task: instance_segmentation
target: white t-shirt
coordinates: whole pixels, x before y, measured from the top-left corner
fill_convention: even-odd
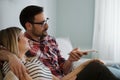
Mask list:
[[[31,59],[28,61],[24,62],[24,64],[28,70],[29,73],[28,73],[32,78],[34,80],[52,80],[52,74],[49,68],[47,67],[41,62],[35,58],[32,59]],[[8,62],[4,62],[2,70],[3,74],[6,75],[9,70],[10,70]]]

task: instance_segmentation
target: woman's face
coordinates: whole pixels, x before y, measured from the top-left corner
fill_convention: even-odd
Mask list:
[[[23,32],[21,31],[18,38],[18,45],[19,51],[20,53],[24,53],[25,55],[25,52],[29,50],[30,48],[28,41],[29,40],[25,37]]]

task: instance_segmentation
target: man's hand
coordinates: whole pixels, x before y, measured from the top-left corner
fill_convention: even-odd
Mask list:
[[[70,55],[68,59],[69,61],[73,62],[74,61],[78,61],[83,55],[87,55],[87,52],[80,51],[80,49],[78,48],[76,48],[72,50],[69,55]]]
[[[9,64],[11,71],[13,71],[13,72],[19,79],[20,80],[26,80],[25,77],[25,76],[27,72],[27,70],[23,64],[17,56],[10,52],[5,50],[1,50],[0,53],[3,54],[1,53],[5,54],[2,56],[8,58],[4,60],[6,60],[10,63]]]

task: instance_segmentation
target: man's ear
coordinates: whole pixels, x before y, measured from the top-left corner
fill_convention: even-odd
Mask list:
[[[32,28],[32,24],[28,22],[25,23],[26,29],[27,30],[31,30]]]

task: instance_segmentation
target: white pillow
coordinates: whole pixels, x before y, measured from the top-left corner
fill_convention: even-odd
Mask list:
[[[71,53],[69,52],[73,50],[71,49],[73,49],[70,39],[66,38],[56,38],[57,44],[58,42],[58,47],[60,50],[61,51],[61,55],[66,59],[67,59],[69,55],[67,54]]]

